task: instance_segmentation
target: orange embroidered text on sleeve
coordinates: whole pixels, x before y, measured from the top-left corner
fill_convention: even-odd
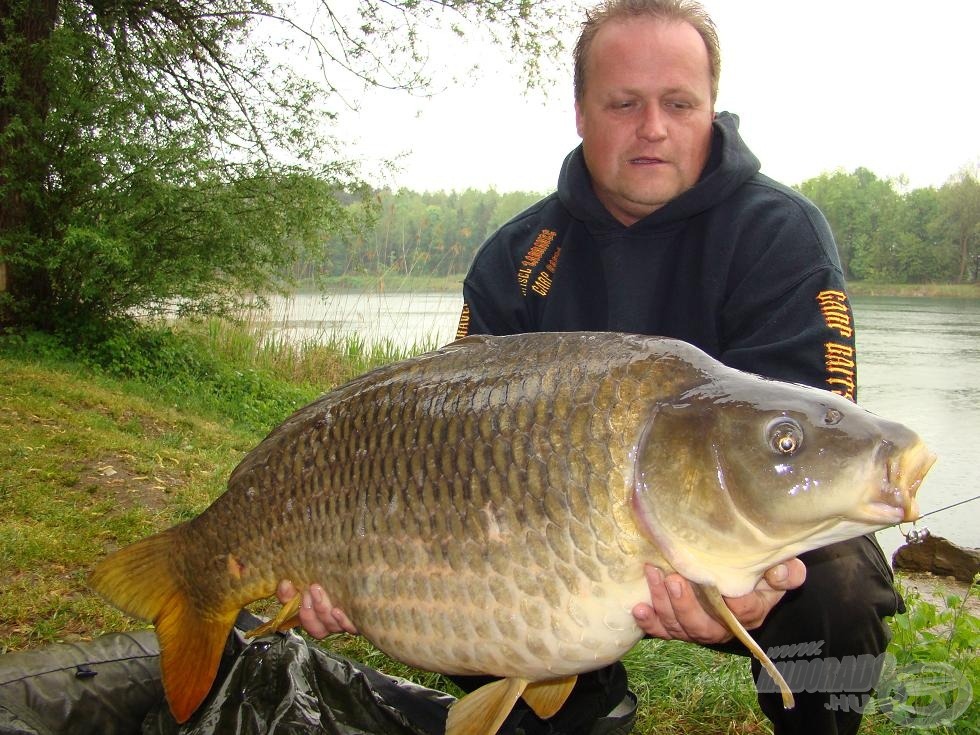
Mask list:
[[[817,294],[817,301],[827,327],[841,336],[846,342],[826,342],[824,346],[827,377],[826,381],[832,391],[854,402],[856,395],[856,357],[852,341],[854,332],[851,312],[845,292],[835,290],[825,290]]]
[[[854,402],[856,391],[856,365],[854,347],[828,341],[825,345],[825,360],[827,372],[827,382],[833,392],[843,396]]]
[[[560,246],[555,251],[543,270],[539,273],[532,288],[533,291],[543,297],[546,296],[551,287],[552,281],[551,277],[555,272],[561,252]]]
[[[522,295],[527,296],[528,286],[533,270],[538,264],[545,253],[557,235],[555,231],[548,229],[542,229],[537,236],[529,250],[522,260],[517,276]]]
[[[842,337],[849,339],[853,337],[853,326],[850,311],[845,293],[837,290],[827,290],[818,293],[817,300],[828,328],[838,332]]]
[[[462,309],[456,333],[456,339],[461,339],[467,336],[469,332],[470,318],[470,309],[468,304],[464,303]]]

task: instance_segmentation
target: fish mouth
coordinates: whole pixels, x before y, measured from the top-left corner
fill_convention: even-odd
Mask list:
[[[877,453],[882,459],[884,474],[877,486],[872,489],[871,496],[859,507],[854,519],[877,524],[890,525],[917,520],[921,515],[916,495],[924,478],[938,458],[920,441],[903,450],[897,450],[894,444],[884,441],[879,447]]]

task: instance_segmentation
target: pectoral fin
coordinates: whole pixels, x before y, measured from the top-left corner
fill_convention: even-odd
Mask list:
[[[501,726],[528,685],[528,680],[520,678],[508,678],[499,680],[483,686],[460,699],[450,708],[447,720],[446,735],[494,735]]]
[[[769,674],[780,689],[784,708],[789,709],[793,708],[795,704],[793,693],[784,678],[767,655],[741,624],[725,603],[721,594],[716,588],[702,585],[694,585],[696,592],[708,611],[714,614],[717,619],[728,627],[731,632],[741,641]]]
[[[558,712],[569,696],[577,680],[577,674],[563,679],[536,682],[530,683],[525,690],[522,697],[539,718],[548,719]]]

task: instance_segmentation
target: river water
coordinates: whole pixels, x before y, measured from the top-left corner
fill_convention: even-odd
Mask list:
[[[980,300],[869,297],[853,299],[859,354],[859,402],[871,411],[908,425],[922,436],[939,458],[918,495],[923,514],[980,494],[978,463],[980,452]],[[403,349],[433,348],[453,340],[462,299],[451,293],[343,293],[322,295],[303,295],[271,305],[277,332],[296,340],[321,340],[356,335],[368,343],[388,342]],[[919,525],[962,546],[980,547],[980,500],[923,519]],[[879,539],[888,555],[904,541],[898,528],[879,532]]]
[[[918,432],[938,457],[918,496],[923,514],[980,494],[980,300],[875,297],[853,299],[857,333],[859,402],[873,412],[901,422]],[[980,499],[921,520],[918,525],[963,546],[980,547]],[[884,548],[889,552],[905,541],[896,529],[887,529],[877,534]]]

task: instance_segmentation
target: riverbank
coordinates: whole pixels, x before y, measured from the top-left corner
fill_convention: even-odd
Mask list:
[[[918,596],[923,600],[940,609],[945,608],[947,596],[954,595],[965,602],[964,609],[973,616],[980,617],[980,593],[975,584],[972,590],[969,583],[959,581],[952,577],[937,576],[924,572],[906,573],[896,573],[896,582],[902,590]]]
[[[980,283],[964,284],[882,284],[866,282],[851,281],[847,283],[849,294],[853,297],[939,298],[980,299]]]
[[[303,282],[298,289],[301,293],[359,292],[374,293],[432,293],[441,292],[460,293],[465,273],[443,276],[426,276],[389,273],[378,275],[347,275],[321,278],[315,283]],[[847,286],[851,296],[923,297],[936,298],[980,299],[980,282],[969,284],[885,284],[856,281],[850,281]]]
[[[291,412],[330,387],[395,355],[360,353],[355,345],[306,346],[299,355],[284,344],[257,346],[254,337],[229,325],[212,325],[174,339],[144,337],[142,344],[116,344],[104,354],[81,354],[40,337],[26,341],[7,338],[0,345],[0,512],[5,520],[0,536],[0,566],[7,572],[0,584],[0,650],[17,650],[71,637],[88,637],[127,623],[126,619],[91,595],[85,584],[86,571],[109,545],[122,545],[199,513],[222,491],[225,478],[248,449]],[[930,601],[939,602],[943,593],[965,594],[965,586],[939,578],[915,577],[907,581]]]
[[[84,642],[104,633],[144,627],[97,598],[87,586],[87,574],[104,553],[199,514],[223,489],[227,477],[244,454],[296,407],[371,364],[370,356],[336,345],[296,353],[281,345],[260,345],[251,334],[225,324],[212,323],[186,334],[150,333],[137,338],[117,334],[96,349],[65,346],[45,337],[0,340],[0,545],[0,652],[38,648],[56,642]],[[648,642],[628,654],[632,688],[641,696],[639,732],[656,731],[665,735],[706,732],[765,733],[767,725],[757,707],[746,660],[675,642]],[[902,730],[880,713],[862,731],[868,735],[894,735]],[[376,657],[368,661],[400,675],[431,681],[429,677]],[[916,632],[897,629],[901,655],[919,641]],[[929,591],[942,606],[949,589],[937,581]],[[925,660],[946,660],[950,651],[938,645]],[[900,624],[937,618],[931,614],[901,616]]]

